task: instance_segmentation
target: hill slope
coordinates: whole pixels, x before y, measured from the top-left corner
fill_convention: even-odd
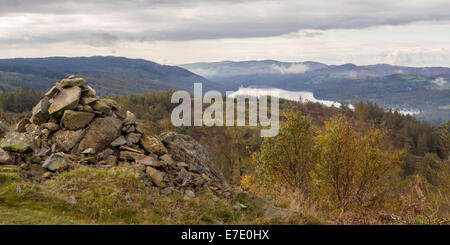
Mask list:
[[[111,95],[135,93],[162,91],[180,89],[193,90],[193,82],[202,82],[204,87],[208,89],[212,88],[216,89],[221,87],[204,78],[180,67],[162,65],[149,61],[141,59],[131,59],[120,57],[107,57],[98,56],[94,57],[82,57],[70,58],[64,57],[0,59],[0,90],[9,91],[19,88],[29,88],[43,90],[47,89],[62,78],[69,74],[74,74],[87,78],[100,95]]]

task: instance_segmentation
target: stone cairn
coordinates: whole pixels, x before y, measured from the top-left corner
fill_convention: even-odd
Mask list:
[[[230,189],[224,182],[222,174],[216,170],[206,150],[191,137],[172,132],[164,133],[158,136],[149,134],[145,126],[137,120],[135,115],[129,111],[124,112],[113,99],[96,97],[96,91],[88,85],[86,80],[73,75],[54,85],[33,109],[31,118],[21,120],[16,126],[16,130],[10,132],[5,125],[0,124],[0,132],[2,137],[0,141],[0,164],[21,169],[22,177],[41,182],[65,170],[83,165],[99,168],[109,168],[117,166],[130,166],[135,169],[138,176],[145,181],[146,185],[158,188],[162,194],[167,194],[173,191],[179,191],[194,197],[196,191],[206,188],[226,196],[231,194]]]

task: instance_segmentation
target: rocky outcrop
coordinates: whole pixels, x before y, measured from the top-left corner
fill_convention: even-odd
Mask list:
[[[124,166],[134,168],[138,177],[150,187],[159,188],[160,193],[165,195],[175,191],[194,197],[197,191],[207,188],[220,193],[229,195],[230,188],[224,183],[222,174],[216,170],[206,150],[190,136],[174,133],[164,133],[158,136],[149,134],[149,130],[141,123],[132,112],[121,110],[116,101],[109,99],[100,99],[95,96],[95,90],[88,86],[86,80],[71,76],[54,85],[46,94],[44,98],[34,107],[30,121],[24,120],[20,127],[21,133],[14,131],[7,133],[8,129],[1,129],[7,134],[0,142],[0,147],[5,150],[0,152],[0,164],[16,164],[23,170],[22,175],[36,181],[41,181],[55,175],[64,170],[82,165],[103,169],[118,166]]]
[[[214,177],[216,181],[223,181],[224,179],[223,175],[214,168],[214,164],[209,155],[207,151],[196,141],[190,136],[186,135],[179,134],[172,132],[163,133],[159,136],[162,138],[162,141],[167,148],[169,152],[173,157],[175,161],[183,162],[188,164],[188,169],[193,172],[196,172],[201,174],[206,173]]]

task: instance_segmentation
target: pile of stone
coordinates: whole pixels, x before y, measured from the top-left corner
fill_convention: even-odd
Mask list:
[[[20,168],[23,176],[38,181],[45,180],[69,168],[85,165],[100,168],[109,168],[117,166],[131,166],[147,185],[158,188],[164,195],[174,191],[181,191],[192,197],[199,189],[207,188],[225,195],[229,195],[229,187],[225,184],[222,174],[216,170],[206,150],[191,137],[171,132],[162,134],[158,136],[150,134],[144,125],[138,121],[135,115],[129,111],[122,111],[114,100],[96,97],[96,91],[88,85],[85,79],[76,77],[72,75],[56,84],[46,93],[44,98],[33,108],[31,118],[20,121],[13,132],[3,125],[0,125],[0,135],[4,136],[0,139],[0,164]]]

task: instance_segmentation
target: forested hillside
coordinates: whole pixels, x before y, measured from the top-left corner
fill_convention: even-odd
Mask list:
[[[0,91],[10,91],[21,88],[34,89],[43,91],[51,87],[63,77],[72,74],[84,77],[89,80],[92,87],[97,91],[99,95],[111,95],[163,91],[179,89],[193,90],[193,82],[202,82],[205,88],[216,89],[221,87],[204,78],[177,66],[171,66],[161,65],[150,61],[139,59],[130,59],[119,57],[109,57],[98,56],[94,57],[88,57],[68,58],[64,57],[0,59]]]
[[[450,122],[437,126],[419,121],[413,117],[402,115],[397,112],[386,112],[374,103],[357,103],[354,111],[347,108],[325,107],[319,104],[281,101],[282,128],[279,136],[265,140],[259,137],[259,127],[196,127],[174,128],[170,122],[170,112],[174,105],[170,103],[170,92],[161,94],[118,96],[119,104],[129,109],[134,109],[139,117],[146,119],[146,124],[157,130],[170,130],[189,134],[201,142],[213,155],[216,163],[231,183],[239,184],[248,191],[275,198],[281,206],[297,209],[340,223],[369,223],[398,222],[417,223],[437,223],[448,222],[449,214],[448,203],[450,196],[448,179],[450,167],[448,160],[450,151],[449,143]],[[339,159],[343,172],[352,169],[351,178],[342,179],[348,193],[342,196],[327,196],[322,193],[326,188],[332,188],[332,182],[318,190],[315,184],[334,180],[330,172],[338,162],[330,161],[334,154]],[[340,152],[334,152],[335,147],[346,147]],[[363,198],[354,204],[354,198]],[[359,184],[363,185],[358,189],[354,185]],[[330,165],[324,165],[328,160]],[[332,194],[334,189],[328,189]]]

